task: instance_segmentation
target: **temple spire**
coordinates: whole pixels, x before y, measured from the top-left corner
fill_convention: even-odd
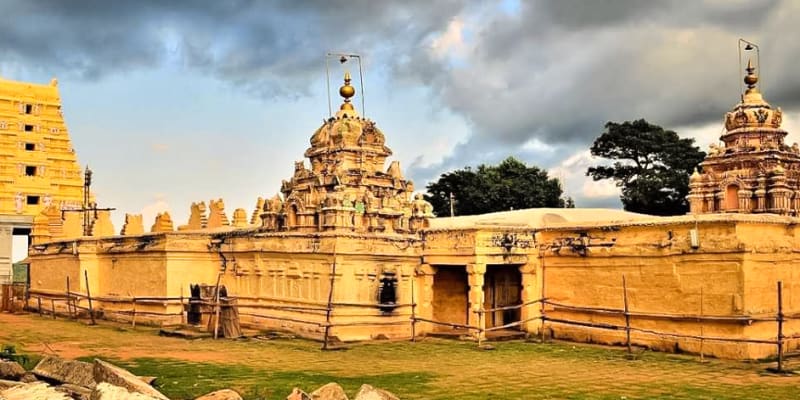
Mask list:
[[[748,58],[748,63],[746,69],[747,74],[744,78],[744,81],[748,88],[745,94],[752,93],[757,93],[758,91],[756,85],[758,81],[758,77],[755,73],[756,68],[752,64],[752,60]]]
[[[339,89],[339,94],[343,97],[344,101],[340,107],[340,111],[336,114],[337,118],[348,117],[352,118],[358,116],[358,113],[351,102],[351,98],[356,94],[355,88],[351,84],[351,76],[348,70],[344,75],[344,83]]]

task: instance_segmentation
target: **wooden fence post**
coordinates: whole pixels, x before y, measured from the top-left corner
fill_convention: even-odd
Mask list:
[[[700,318],[701,316],[700,323],[700,361],[704,363],[704,318],[703,320],[704,312],[704,297],[703,288],[701,285],[700,290]]]
[[[215,309],[214,332],[214,340],[218,339],[218,335],[220,312],[220,283],[223,272],[219,272],[215,292],[215,301],[214,305]]]
[[[52,317],[55,321],[56,318],[55,305],[55,299],[53,298],[51,298],[51,307]]]
[[[39,316],[42,317],[43,315],[42,311],[41,298],[40,296],[37,296],[37,300]]]
[[[69,317],[74,319],[74,314],[72,306],[73,306],[72,301],[70,286],[70,279],[68,275],[66,278],[66,291],[67,301],[68,313]]]
[[[87,295],[89,312],[90,317],[91,321],[91,325],[96,325],[95,316],[94,316],[92,300],[91,298],[89,282],[88,277],[88,270],[84,270],[84,274],[85,278]]]
[[[412,275],[411,278],[411,334],[412,338],[411,339],[412,343],[416,341],[416,327],[415,329],[416,321],[416,313],[415,311],[416,307],[416,303],[414,287],[415,276]]]
[[[777,336],[778,357],[777,366],[777,372],[783,372],[783,328],[784,318],[782,300],[782,281],[778,281],[777,284],[777,327],[778,331]]]
[[[324,340],[322,350],[327,350],[329,345],[329,340],[331,320],[333,295],[334,286],[336,270],[336,260],[334,254],[334,258],[331,270],[330,285],[327,304],[326,315],[326,322],[324,330]]]
[[[631,340],[630,317],[628,301],[626,279],[624,273],[622,277],[623,287],[624,313],[625,318],[626,330],[626,343],[628,355],[632,354]]]
[[[136,297],[132,297],[133,306],[132,315],[132,328],[135,329],[136,325]]]
[[[184,302],[184,296],[183,287],[181,284],[180,297],[180,306],[181,320],[181,324],[184,325],[186,324],[186,320]]]

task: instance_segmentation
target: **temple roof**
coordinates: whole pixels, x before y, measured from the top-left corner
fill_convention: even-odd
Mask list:
[[[588,208],[532,208],[467,216],[434,218],[430,222],[430,230],[485,228],[500,226],[538,229],[561,223],[572,223],[579,224],[601,221],[623,221],[646,220],[661,218],[643,214],[634,213],[616,209]]]

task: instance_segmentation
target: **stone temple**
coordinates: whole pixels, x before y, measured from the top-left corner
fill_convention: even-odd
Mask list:
[[[59,211],[60,202],[54,201],[33,219],[29,305],[36,308],[38,299],[63,298],[69,281],[79,307],[88,308],[87,294],[92,294],[94,311],[106,318],[130,320],[135,308],[140,322],[167,324],[193,323],[205,326],[213,314],[190,305],[188,299],[210,298],[196,289],[222,287],[237,303],[241,323],[252,328],[287,331],[309,338],[337,337],[341,342],[445,334],[482,338],[501,333],[530,334],[587,342],[618,344],[626,342],[624,309],[629,310],[632,343],[662,350],[697,352],[728,358],[758,358],[776,354],[776,323],[776,283],[782,282],[782,312],[786,315],[800,314],[800,230],[795,216],[797,150],[784,146],[779,111],[765,103],[756,89],[753,71],[748,70],[748,92],[726,120],[725,148],[715,148],[692,179],[692,216],[656,217],[602,209],[531,209],[461,217],[433,217],[430,204],[417,195],[396,161],[388,163],[388,138],[373,121],[361,117],[351,101],[355,91],[347,74],[340,91],[343,100],[338,112],[310,134],[310,146],[278,193],[259,198],[250,219],[244,209],[236,209],[229,220],[223,200],[192,203],[190,220],[178,226],[163,212],[147,231],[140,215],[128,214],[118,236],[104,219],[88,236]],[[800,320],[784,321],[779,348],[787,351],[799,348]],[[64,313],[68,306],[61,300],[55,305]],[[700,342],[697,335],[715,339]]]
[[[712,145],[709,155],[701,165],[702,174],[695,171],[690,178],[690,193],[688,197],[692,213],[714,213],[718,212],[791,214],[795,216],[800,208],[800,147],[795,143],[790,147],[783,142],[788,132],[781,129],[782,113],[781,108],[774,108],[764,100],[757,86],[758,78],[752,63],[748,61],[747,74],[744,79],[747,87],[741,102],[725,115],[725,130],[721,138],[723,146]]]

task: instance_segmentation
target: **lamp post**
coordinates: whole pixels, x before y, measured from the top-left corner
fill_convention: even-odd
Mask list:
[[[332,117],[332,109],[330,91],[330,82],[329,59],[333,57],[338,57],[338,61],[342,64],[346,63],[349,59],[354,58],[358,60],[361,97],[361,115],[366,117],[364,95],[364,77],[361,58],[361,55],[353,53],[348,53],[328,52],[325,57],[326,79],[327,94],[329,113],[329,117]]]
[[[737,71],[737,75],[742,73],[742,50],[747,51],[751,51],[755,49],[757,54],[757,65],[759,80],[763,88],[763,73],[760,69],[760,49],[758,45],[742,38],[738,39],[739,70]],[[743,97],[744,91],[743,80],[740,80],[740,91]]]

